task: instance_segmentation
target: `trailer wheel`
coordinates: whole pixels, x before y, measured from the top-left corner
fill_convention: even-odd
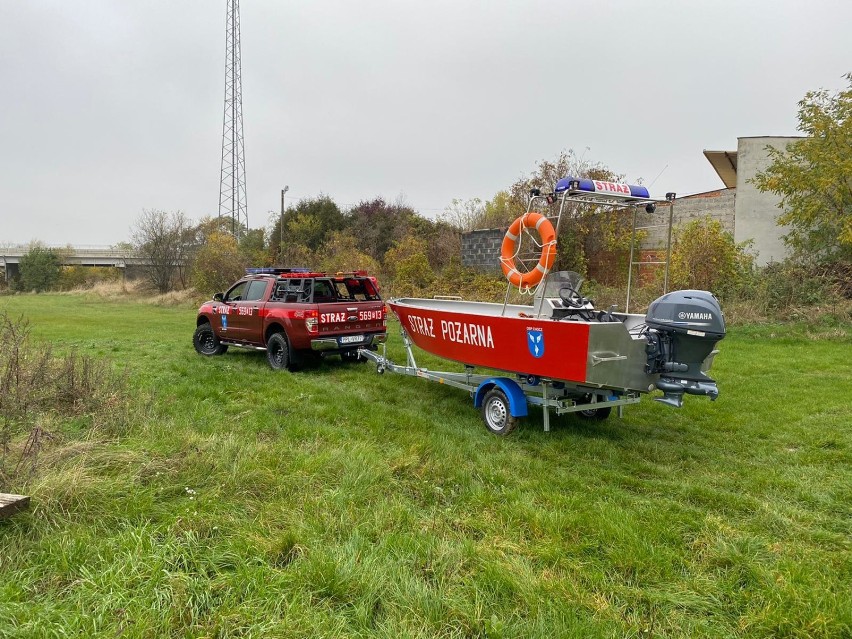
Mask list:
[[[607,419],[611,413],[612,407],[608,405],[607,407],[597,408],[591,408],[584,410],[578,411],[579,416],[585,419],[601,421]],[[591,401],[591,396],[584,397],[584,401]]]
[[[486,428],[495,435],[504,436],[512,432],[517,424],[516,418],[511,415],[509,402],[506,395],[501,389],[494,387],[486,393],[483,399],[481,411]]]

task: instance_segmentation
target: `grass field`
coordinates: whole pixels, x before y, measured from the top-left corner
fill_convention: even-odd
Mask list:
[[[690,397],[679,411],[647,399],[602,423],[561,416],[547,435],[535,410],[508,439],[488,435],[465,392],[332,359],[295,375],[270,371],[263,354],[234,350],[219,358],[201,358],[191,349],[194,310],[75,295],[0,296],[0,310],[29,317],[34,339],[110,360],[117,374],[127,367],[129,403],[118,415],[49,420],[55,439],[41,456],[37,473],[0,488],[33,495],[33,509],[0,523],[0,637],[851,637],[852,633],[852,417],[852,326],[830,323],[732,328],[713,369],[722,394],[716,403]],[[396,324],[391,324],[390,356],[403,360]],[[438,368],[444,365],[423,355],[419,363]]]

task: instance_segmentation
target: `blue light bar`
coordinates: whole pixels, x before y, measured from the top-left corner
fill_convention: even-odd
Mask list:
[[[591,193],[598,193],[610,195],[619,195],[623,197],[646,198],[650,198],[647,187],[605,181],[575,178],[570,176],[566,176],[558,181],[555,188],[555,192],[559,193],[565,191],[572,190],[572,183],[575,183],[574,189]]]
[[[246,274],[273,274],[296,273],[305,273],[310,272],[310,269],[301,267],[291,268],[269,267],[253,267],[251,268],[246,268]]]

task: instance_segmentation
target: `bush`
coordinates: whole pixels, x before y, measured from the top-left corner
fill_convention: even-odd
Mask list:
[[[794,308],[835,304],[851,293],[849,281],[852,270],[847,264],[844,269],[839,263],[830,266],[800,263],[790,260],[778,263],[772,263],[758,271],[749,286],[741,289],[741,296],[751,300],[757,308],[765,313],[775,313]]]
[[[379,263],[369,255],[361,250],[358,240],[350,233],[346,231],[334,231],[321,249],[322,258],[320,262],[320,270],[327,272],[344,272],[356,270],[365,270],[372,275],[377,275],[379,271]]]
[[[224,290],[243,275],[248,264],[247,260],[242,254],[236,240],[229,233],[213,232],[207,238],[206,244],[198,249],[194,256],[191,269],[191,282],[195,289],[202,295],[210,295]]]
[[[127,377],[115,375],[106,362],[71,352],[62,356],[53,356],[50,347],[32,343],[29,338],[29,325],[25,319],[11,320],[4,311],[0,316],[0,490],[23,466],[35,470],[35,457],[43,440],[54,437],[41,426],[46,422],[52,422],[58,418],[87,415],[108,420],[122,420],[125,412],[122,408],[126,398],[124,391]],[[31,433],[16,464],[12,466],[7,458],[13,441],[28,429]]]
[[[507,280],[500,272],[486,273],[470,268],[462,267],[459,262],[454,261],[438,275],[423,292],[426,296],[445,295],[459,296],[468,300],[488,302],[502,302],[506,296]],[[522,303],[528,303],[530,299],[527,295]],[[512,294],[517,293],[517,287],[512,287]],[[522,301],[516,299],[517,296],[513,296],[511,301]]]
[[[682,289],[694,289],[711,291],[721,296],[729,295],[740,289],[749,279],[752,273],[754,256],[749,253],[750,242],[736,244],[731,233],[725,230],[720,222],[709,217],[694,220],[678,228],[675,232],[672,247],[669,290]]]
[[[102,282],[115,282],[122,279],[122,274],[121,269],[110,267],[68,266],[62,266],[60,272],[57,283],[57,288],[64,291],[83,288],[90,288]]]
[[[427,243],[422,239],[409,235],[404,238],[387,251],[385,258],[385,268],[390,277],[395,295],[420,295],[435,280],[435,275],[429,263],[427,255]]]
[[[59,255],[53,250],[35,243],[20,260],[20,281],[18,286],[19,290],[40,292],[53,289],[59,280],[61,266]]]

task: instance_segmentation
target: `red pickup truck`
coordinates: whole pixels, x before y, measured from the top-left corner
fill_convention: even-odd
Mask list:
[[[376,349],[386,338],[386,308],[380,296],[376,279],[361,271],[330,274],[297,269],[263,268],[250,270],[225,293],[217,293],[212,300],[204,303],[198,312],[193,342],[197,353],[209,356],[223,354],[230,345],[266,351],[271,368],[295,370],[307,354],[338,354],[345,359],[357,359],[359,348]]]

